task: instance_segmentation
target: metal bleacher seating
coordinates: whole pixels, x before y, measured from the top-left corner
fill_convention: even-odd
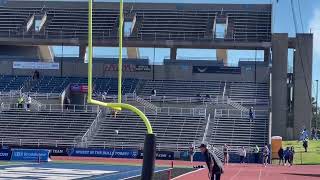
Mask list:
[[[263,147],[267,143],[268,135],[268,125],[269,127],[268,118],[268,111],[254,111],[254,121],[250,122],[248,113],[244,113],[238,110],[222,109],[217,109],[215,117],[211,121],[211,132],[209,136],[209,142],[217,146],[221,146],[227,144],[230,146],[241,146],[252,147],[256,145]]]
[[[88,9],[51,9],[47,11],[47,16],[50,18],[45,28],[46,33],[49,38],[61,37],[64,38],[73,38],[77,37],[82,38],[86,38],[88,33]],[[116,33],[117,26],[116,26],[119,14],[117,10],[95,9],[93,13],[93,19],[94,17],[93,26],[93,38],[105,38],[116,35],[111,33]]]
[[[72,83],[79,84],[87,84],[87,78],[83,77],[52,77],[44,76],[32,87],[31,92],[53,93],[61,93],[67,86],[67,85]],[[100,93],[105,92],[109,94],[116,94],[117,92],[117,84],[118,80],[114,78],[94,78],[93,80],[94,86],[94,90],[96,93]],[[135,79],[124,79],[122,89],[123,87],[123,93],[130,93],[134,91],[139,80]]]
[[[0,91],[4,91],[19,90],[23,87],[24,83],[30,77],[26,76],[9,76],[5,75],[7,76],[0,76]]]
[[[157,138],[157,149],[185,150],[193,143],[201,138],[202,138],[205,125],[205,114],[174,114],[162,113],[154,114],[148,113],[146,114],[149,119]],[[96,134],[93,138],[89,145],[91,147],[98,147],[109,146],[139,148],[143,147],[144,138],[146,133],[146,128],[141,119],[136,115],[127,111],[123,111],[116,116],[109,115],[103,120]],[[114,130],[119,130],[117,135]]]
[[[133,18],[135,23],[129,38],[134,39],[156,40],[154,39],[167,40],[211,40],[215,38],[214,27],[215,19],[227,19],[228,25],[227,30],[224,37],[220,38],[229,41],[244,41],[265,42],[271,40],[271,10],[254,11],[250,10],[246,11],[240,10],[214,10],[180,9],[176,10],[168,9],[124,9],[125,16]],[[54,7],[34,8],[13,8],[0,7],[0,33],[4,36],[8,36],[12,37],[19,36],[38,38],[48,38],[55,39],[59,38],[70,39],[72,38],[85,39],[87,38],[88,9],[84,8],[58,8]],[[119,15],[118,9],[110,9],[95,8],[93,12],[93,39],[117,39],[117,34]],[[40,32],[31,31],[26,32],[25,28],[28,21],[34,14],[44,14],[45,12],[48,18]]]
[[[9,110],[5,110],[0,113],[0,124],[2,124],[2,128],[0,128],[0,140],[2,140],[2,143],[9,145],[13,144],[14,145],[36,145],[40,142],[40,145],[50,145],[69,146],[73,146],[77,137],[82,136],[86,131],[96,116],[96,113],[92,112],[71,112],[67,111],[63,112],[54,110],[46,110],[31,112],[22,110],[13,109]]]
[[[137,32],[137,36],[142,39],[173,39],[182,40],[203,39],[207,39],[210,31],[209,22],[213,22],[215,18],[216,14],[215,12],[205,12],[189,11],[167,10],[152,10],[148,11],[146,10],[141,12],[137,12],[136,15],[139,25]]]
[[[11,36],[17,35],[22,29],[27,22],[29,17],[33,15],[32,14],[30,11],[26,11],[19,9],[12,8],[8,8],[0,7],[0,34]]]
[[[242,99],[248,100],[253,99],[255,99],[268,102],[269,96],[269,86],[267,83],[247,82],[231,82],[230,85],[230,93],[229,97],[233,100],[237,100],[238,101]]]
[[[152,95],[152,90],[154,89],[156,90],[157,96],[174,96],[187,97],[208,96],[206,95],[214,96],[221,95],[222,91],[221,90],[223,85],[221,82],[217,81],[193,81],[171,80],[159,80],[151,81],[153,80],[150,80],[146,81],[143,88],[139,94],[145,96]]]

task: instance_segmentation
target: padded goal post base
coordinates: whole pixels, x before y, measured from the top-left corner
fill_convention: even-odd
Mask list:
[[[145,137],[144,147],[143,156],[143,164],[142,171],[141,180],[152,180],[154,172],[155,165],[156,149],[156,138],[154,134],[147,134]]]

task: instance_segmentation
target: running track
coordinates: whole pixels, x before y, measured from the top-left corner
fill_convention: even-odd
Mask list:
[[[284,166],[272,165],[265,167],[261,165],[255,164],[246,164],[242,165],[238,164],[230,164],[224,168],[225,172],[221,179],[224,180],[320,180],[320,166],[302,165],[295,165],[291,167]],[[143,160],[133,159],[118,159],[96,158],[70,157],[55,157],[54,159],[57,161],[72,161],[104,163],[116,165],[136,165],[141,166]],[[173,179],[176,180],[208,180],[208,172],[206,168],[201,169],[197,169],[189,174],[183,175]],[[196,162],[192,164],[186,161],[173,161],[175,167],[191,167],[194,165],[203,165],[203,162]],[[158,167],[170,167],[172,161],[157,160],[156,163]]]
[[[320,180],[320,166],[296,166],[288,167],[275,165],[266,167],[259,165],[248,164],[244,165],[235,164],[231,164],[225,167],[225,172],[221,179],[224,180]],[[200,169],[191,173],[174,179],[175,180],[192,180],[199,179],[204,180],[208,179],[208,173],[207,169]]]

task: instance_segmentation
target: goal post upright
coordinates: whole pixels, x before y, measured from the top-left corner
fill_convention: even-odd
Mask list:
[[[147,130],[147,133],[145,137],[144,148],[143,164],[141,178],[143,180],[148,180],[152,179],[154,171],[156,150],[156,138],[153,132],[153,130],[149,120],[143,112],[134,106],[130,105],[131,104],[122,103],[122,62],[123,30],[123,0],[120,0],[119,28],[118,35],[119,33],[119,47],[118,82],[118,99],[117,103],[110,103],[94,100],[92,96],[93,88],[92,74],[93,54],[93,42],[92,31],[93,25],[92,27],[93,21],[93,0],[88,0],[88,60],[88,92],[87,101],[88,103],[106,107],[111,108],[117,111],[120,111],[124,109],[131,111],[138,115],[141,119],[145,125]]]

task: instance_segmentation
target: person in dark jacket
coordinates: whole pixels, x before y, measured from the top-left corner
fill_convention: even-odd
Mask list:
[[[304,140],[303,141],[303,146],[305,150],[306,153],[308,149],[308,140],[306,139]]]
[[[282,147],[281,146],[278,152],[279,161],[279,165],[282,165],[280,164],[284,165],[284,151]]]
[[[219,158],[213,153],[209,152],[205,144],[201,144],[199,147],[206,163],[209,171],[209,179],[212,180],[220,180],[221,176],[222,173],[223,175],[223,165]]]
[[[289,161],[291,167],[293,164],[295,152],[293,145],[290,149],[289,154]]]
[[[288,162],[290,166],[290,158],[289,160],[290,156],[290,149],[288,146],[284,152],[284,164],[286,167],[287,163]]]

